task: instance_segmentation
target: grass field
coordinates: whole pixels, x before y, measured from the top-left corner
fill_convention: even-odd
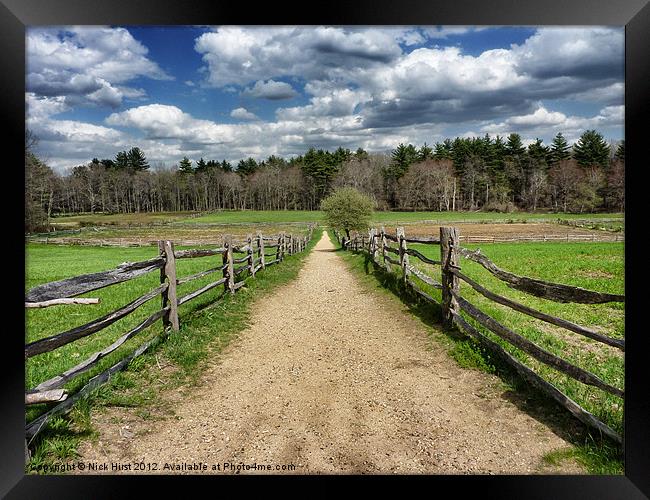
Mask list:
[[[88,226],[121,226],[175,223],[186,224],[234,224],[312,222],[322,221],[325,217],[321,211],[288,210],[274,211],[263,211],[247,210],[241,211],[227,210],[210,212],[201,215],[197,212],[173,212],[114,214],[87,214],[58,216],[51,219],[52,224],[59,229],[70,229]],[[443,222],[464,221],[503,221],[566,220],[591,220],[623,218],[623,213],[576,214],[554,213],[535,213],[519,212],[507,213],[485,212],[434,212],[430,211],[414,212],[401,212],[388,211],[373,213],[373,223],[392,223],[422,221],[439,221]]]
[[[376,211],[371,219],[376,223],[390,223],[420,221],[426,220],[433,221],[463,221],[468,220],[475,221],[488,220],[511,221],[547,219],[551,220],[562,219],[572,220],[579,219],[600,219],[623,218],[622,214],[611,213],[593,214],[536,213],[517,212],[511,213],[481,212],[395,212],[391,211],[383,212]],[[188,224],[197,223],[221,223],[225,224],[240,222],[299,222],[322,221],[324,217],[322,212],[318,211],[225,211],[211,213],[206,215],[181,221]]]
[[[114,268],[121,263],[146,260],[159,254],[157,247],[116,248],[110,247],[50,245],[31,243],[26,246],[26,290],[40,284],[70,277]],[[100,304],[80,306],[66,305],[26,310],[26,343],[57,334],[100,317],[128,303],[159,285],[159,271],[154,271],[135,279],[81,295],[81,297],[100,297]],[[63,372],[105,347],[160,308],[160,298],[155,297],[131,314],[97,333],[85,337],[53,351],[35,356],[26,360],[26,389],[32,388],[45,380]],[[153,326],[142,332],[102,360],[98,367],[70,382],[65,387],[72,393],[82,386],[90,377],[115,363],[138,345],[161,331],[160,321]],[[221,255],[207,257],[177,260],[177,274],[179,278],[221,265]],[[178,312],[182,316],[212,301],[222,293],[224,287],[217,287],[194,300],[182,305]],[[221,274],[215,273],[179,286],[178,293],[180,297],[218,279]],[[42,404],[28,408],[28,421],[44,411]],[[200,248],[205,246],[198,245],[191,248]]]
[[[521,275],[616,294],[624,294],[624,243],[548,243],[505,243],[480,245],[481,252],[503,269]],[[545,349],[595,374],[609,384],[624,389],[624,357],[620,350],[597,342],[494,303],[476,292],[468,285],[461,281],[461,294],[469,301],[510,329],[521,334]],[[538,310],[593,328],[602,333],[615,338],[624,338],[624,303],[595,304],[563,304],[538,298],[510,288],[478,264],[461,257],[460,265],[464,273],[491,291]],[[623,400],[600,390],[583,384],[539,362],[503,341],[463,313],[465,319],[579,404],[617,432],[623,433]],[[600,442],[597,438],[588,444],[581,444],[572,453],[585,463],[592,473],[622,473],[622,461],[616,448],[606,441]],[[469,339],[451,342],[450,353],[463,366],[494,372],[501,365]],[[441,280],[440,267],[426,264],[411,256],[409,261],[437,280]],[[439,245],[413,245],[409,248],[415,248],[428,257],[440,260]],[[365,257],[347,255],[346,258],[359,273],[366,273]],[[423,289],[436,300],[441,301],[441,292],[414,278]],[[519,383],[517,390],[529,390],[525,383]],[[464,244],[466,248],[475,249],[478,245]],[[440,310],[436,310],[434,315],[438,322]],[[393,287],[384,280],[383,285]]]
[[[261,271],[234,295],[228,294],[222,297],[223,287],[218,287],[179,307],[181,329],[149,352],[132,361],[127,371],[116,374],[109,383],[94,391],[92,395],[79,401],[68,416],[56,418],[35,440],[33,457],[27,467],[27,472],[44,472],[55,463],[74,458],[81,439],[93,439],[96,433],[91,424],[90,412],[113,406],[132,407],[140,418],[166,418],[166,409],[160,417],[160,393],[164,390],[193,383],[201,372],[200,367],[209,354],[219,352],[235,334],[246,326],[253,303],[278,286],[295,278],[308,251],[318,240],[321,230],[317,228],[306,252],[292,256],[286,256],[283,264]],[[147,259],[157,254],[155,248],[109,248],[29,244],[26,248],[27,254],[26,290],[38,284],[81,274],[109,269],[123,262]],[[155,271],[142,277],[83,295],[101,298],[101,304],[86,306],[56,306],[44,309],[26,309],[26,342],[52,335],[94,319],[136,298],[159,284],[159,273]],[[72,367],[93,353],[107,346],[122,334],[160,307],[160,298],[154,298],[135,312],[103,330],[48,353],[38,355],[26,361],[26,388],[31,388],[39,383]],[[93,376],[111,366],[146,340],[162,332],[161,322],[156,322],[106,358],[97,367],[64,385],[73,394]],[[182,277],[221,264],[221,255],[201,258],[178,260],[178,276]],[[182,296],[218,278],[218,273],[179,286],[178,293]],[[28,407],[26,418],[28,422],[47,410],[44,404]],[[166,370],[160,372],[161,362]]]
[[[504,243],[480,245],[481,251],[501,268],[519,275],[615,294],[624,294],[624,248],[622,243]],[[611,385],[624,389],[624,360],[622,351],[533,318],[491,301],[461,282],[461,294],[469,301],[501,323],[555,354],[593,373]],[[464,273],[491,291],[543,312],[594,328],[602,333],[615,338],[624,338],[624,303],[590,304],[560,303],[543,299],[512,289],[477,263],[461,258],[460,264]],[[545,365],[506,343],[464,315],[469,322],[505,347],[509,352],[559,388],[571,398],[615,430],[621,434],[623,422],[623,401],[617,397],[581,383]],[[440,259],[439,245],[414,245],[412,246],[433,259]],[[422,263],[411,257],[411,262],[440,280],[440,267]],[[431,295],[439,299],[441,291],[430,288]],[[466,248],[475,249],[477,245],[467,244]]]

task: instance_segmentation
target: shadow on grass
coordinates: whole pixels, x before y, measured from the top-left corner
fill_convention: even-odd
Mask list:
[[[595,473],[622,473],[613,471],[622,470],[622,448],[573,417],[553,399],[531,386],[512,368],[497,357],[480,347],[472,338],[455,328],[445,328],[442,323],[442,309],[440,305],[427,302],[404,284],[400,276],[389,272],[373,261],[368,254],[362,251],[349,252],[358,257],[363,257],[363,271],[366,275],[371,276],[384,288],[390,291],[399,298],[405,307],[425,324],[443,333],[455,346],[460,348],[462,343],[469,343],[474,351],[482,358],[481,367],[493,367],[493,370],[477,369],[493,372],[509,387],[500,394],[501,398],[513,404],[519,409],[547,427],[558,436],[579,449],[575,454],[591,470],[599,470]],[[345,252],[343,248],[338,247],[336,251]]]

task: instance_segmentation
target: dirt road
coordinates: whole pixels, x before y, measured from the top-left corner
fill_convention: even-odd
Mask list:
[[[541,460],[544,454],[569,444],[502,394],[504,390],[496,376],[462,368],[428,335],[424,324],[406,311],[398,299],[363,288],[336,252],[325,234],[305,263],[297,279],[256,305],[252,324],[215,359],[192,394],[174,407],[176,416],[164,421],[131,421],[128,433],[120,433],[121,422],[104,419],[99,440],[84,449],[82,460],[100,462],[140,462],[157,464],[157,473],[196,473],[182,464],[207,463],[209,472],[223,473],[223,463],[272,465],[271,473],[395,473],[482,474],[581,473],[575,463],[552,469]],[[164,469],[164,463],[179,466],[174,470]],[[240,473],[268,472],[254,468]],[[285,465],[295,466],[295,470],[281,470]],[[210,470],[217,463],[221,470]]]

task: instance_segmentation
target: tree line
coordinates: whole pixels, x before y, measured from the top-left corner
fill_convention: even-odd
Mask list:
[[[261,161],[251,158],[242,159],[235,165],[225,160],[183,158],[176,165],[151,167],[143,151],[136,147],[117,153],[113,159],[95,159],[64,174],[57,174],[33,153],[35,139],[28,132],[25,153],[26,196],[26,230],[31,232],[45,229],[51,216],[83,212],[125,213],[194,210],[252,209],[261,210],[317,210],[321,202],[333,189],[350,186],[370,196],[378,210],[487,210],[500,211],[549,209],[562,212],[619,211],[624,210],[624,140],[613,151],[598,131],[588,129],[571,147],[560,132],[548,146],[538,139],[525,147],[519,134],[511,134],[506,138],[490,136],[448,139],[433,145],[400,144],[389,153],[369,153],[360,148],[353,152],[340,147],[334,151],[311,148],[303,155],[287,159],[273,155]]]

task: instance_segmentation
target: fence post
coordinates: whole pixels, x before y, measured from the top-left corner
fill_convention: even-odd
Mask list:
[[[165,257],[165,266],[161,268],[160,275],[160,281],[162,285],[167,278],[168,284],[168,288],[161,293],[162,303],[162,309],[170,305],[170,309],[163,317],[163,327],[171,326],[173,331],[179,331],[179,321],[177,308],[178,308],[176,288],[177,284],[176,271],[173,243],[170,241],[159,241],[158,244],[161,255]]]
[[[380,232],[381,244],[381,249],[382,263],[384,268],[388,271],[390,271],[390,263],[387,262],[385,256],[386,253],[385,248],[386,244],[385,231],[385,227],[381,226]]]
[[[258,258],[260,259],[261,269],[263,270],[265,269],[264,242],[263,236],[261,232],[257,232],[258,252]]]
[[[407,267],[409,264],[409,256],[406,252],[407,248],[407,243],[405,239],[405,232],[403,227],[399,227],[396,231],[396,235],[398,240],[399,248],[399,257],[400,265],[402,269],[403,280],[405,284],[406,284],[409,273]]]
[[[232,239],[232,235],[226,235],[224,238],[224,245],[225,251],[223,255],[223,264],[224,268],[223,273],[223,277],[226,278],[226,282],[224,284],[225,291],[229,291],[230,293],[234,293],[234,267],[233,262]]]
[[[276,259],[279,263],[282,257],[282,251],[283,237],[283,233],[279,233],[281,234],[278,236],[276,252]]]
[[[253,278],[255,275],[254,254],[253,251],[253,239],[251,234],[250,234],[248,235],[247,236],[247,244],[249,248],[247,254],[248,252],[249,268],[249,272]]]
[[[458,229],[454,227],[440,227],[440,236],[442,271],[442,303],[443,323],[445,327],[450,328],[453,324],[453,315],[458,313],[459,307],[456,299],[451,292],[459,293],[459,280],[455,275],[451,273],[451,269],[458,268],[458,256],[459,234]]]
[[[376,228],[371,228],[370,231],[370,250],[371,258],[373,262],[376,262],[377,258],[377,244],[375,236],[376,234]]]

